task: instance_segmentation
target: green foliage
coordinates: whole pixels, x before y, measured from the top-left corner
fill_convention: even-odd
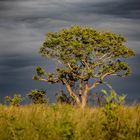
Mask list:
[[[22,99],[21,95],[16,94],[12,97],[8,96],[5,97],[5,101],[11,106],[19,106],[22,101]]]
[[[82,59],[88,55],[90,56],[88,57],[94,57],[93,55],[93,51],[96,53],[100,54],[104,54],[110,52],[113,54],[113,57],[123,56],[124,57],[128,57],[132,55],[133,55],[133,51],[122,44],[122,43],[126,41],[125,38],[120,35],[115,34],[110,32],[99,32],[92,28],[87,27],[73,26],[67,29],[63,29],[58,32],[51,33],[47,33],[45,41],[43,45],[40,50],[40,53],[44,56],[56,57],[64,61],[65,62],[76,62],[77,60],[81,61],[81,59]]]
[[[103,98],[105,102],[104,101],[105,106],[109,108],[113,107],[117,107],[119,105],[123,105],[124,101],[125,101],[126,95],[118,95],[115,90],[111,89],[108,93],[108,91],[104,89],[103,91],[102,89]]]
[[[32,101],[34,104],[40,104],[47,103],[47,101],[45,97],[46,95],[46,91],[42,90],[40,90],[34,89],[36,90],[31,90],[27,95]]]
[[[133,50],[124,45],[124,42],[126,42],[125,38],[120,35],[114,33],[108,32],[100,32],[88,27],[72,26],[72,27],[65,29],[63,29],[57,32],[50,32],[46,34],[46,37],[42,47],[41,46],[40,51],[41,55],[45,57],[59,60],[61,63],[63,67],[57,69],[58,80],[63,81],[61,80],[66,79],[70,82],[74,82],[78,80],[81,75],[84,75],[83,78],[84,80],[97,77],[103,74],[104,73],[108,73],[112,74],[116,73],[120,76],[122,76],[130,74],[130,69],[127,63],[123,61],[122,57],[123,58],[126,58],[134,55],[134,54]],[[36,71],[38,76],[42,76],[45,72],[44,71],[41,67],[37,67]],[[71,68],[67,66],[68,63]]]
[[[36,69],[37,73],[39,76],[44,75],[45,72],[44,71],[39,65]]]
[[[120,113],[123,113],[124,113],[124,110],[121,110],[121,112],[120,111],[120,106],[111,103],[106,106],[105,105],[104,111],[103,111],[106,117],[106,121],[104,122],[103,123],[103,130],[105,133],[105,139],[116,140],[133,139],[138,139],[136,138],[135,138],[134,133],[136,134],[136,137],[139,135],[137,132],[140,131],[140,130],[137,126],[138,131],[137,130],[133,131],[134,130],[133,127],[135,126],[130,127],[131,123],[128,123],[127,120],[130,116],[127,113],[129,112],[126,112],[126,114],[124,114],[123,119],[123,121],[120,115]],[[140,120],[138,124],[140,125]],[[131,132],[131,135],[128,134]]]
[[[78,62],[82,63],[83,60],[87,61],[88,65],[94,67],[95,67],[97,58],[105,54],[107,54],[106,58],[109,54],[110,58],[105,64],[102,63],[103,66],[107,66],[113,64],[115,68],[111,67],[117,71],[116,66],[117,68],[119,64],[120,65],[120,69],[122,68],[123,70],[122,63],[114,63],[116,62],[116,58],[121,57],[129,57],[135,54],[134,53],[131,49],[122,44],[126,41],[125,38],[120,35],[115,34],[110,32],[99,32],[92,28],[87,27],[73,26],[71,28],[60,30],[59,32],[49,33],[46,36],[45,42],[44,43],[40,50],[41,55],[45,57],[49,57],[58,59],[64,63],[69,63],[73,65],[76,69],[81,68],[81,64],[78,63]],[[124,62],[126,66],[125,67],[127,70],[127,64]],[[86,67],[82,65],[83,69]],[[70,72],[70,69],[66,69],[69,70]],[[115,61],[112,60],[115,59]]]
[[[119,113],[119,107],[123,105],[124,104],[126,95],[118,95],[115,91],[110,84],[107,84],[107,86],[108,86],[110,90],[108,91],[104,89],[102,91],[104,102],[104,111],[106,118],[106,122],[103,123],[103,130],[106,131],[105,138],[107,139],[116,140],[121,139],[125,139],[125,136],[121,134],[122,132],[127,134],[128,133],[132,130],[129,128],[124,129],[126,128],[122,128],[127,126],[128,125],[124,122],[120,123],[119,120],[120,122],[120,117],[118,113]]]
[[[60,136],[62,136],[62,140],[72,140],[73,138],[74,131],[73,133],[74,129],[74,127],[72,122],[63,120],[62,122],[61,120],[57,127],[57,131]]]
[[[35,76],[33,78],[34,80],[38,80],[38,78],[39,80],[38,75],[40,77],[45,74],[45,71],[42,67],[38,66],[37,68],[36,66],[36,71],[38,76]]]
[[[84,111],[79,108],[76,108],[69,105],[54,105],[50,106],[43,104],[36,105],[32,105],[19,107],[8,107],[0,105],[0,140],[87,140],[85,139],[92,140],[139,140],[140,134],[140,105],[127,107],[123,106],[119,106],[118,108],[112,110],[108,110],[104,108],[85,108]]]

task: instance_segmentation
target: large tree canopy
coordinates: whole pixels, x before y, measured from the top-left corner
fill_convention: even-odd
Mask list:
[[[128,65],[124,60],[129,57],[133,56],[134,54],[133,50],[129,48],[124,44],[126,40],[123,36],[110,32],[104,32],[96,31],[94,28],[75,26],[71,26],[73,27],[62,29],[57,32],[50,32],[46,34],[45,40],[40,50],[40,54],[44,57],[54,59],[60,63],[60,67],[56,68],[56,72],[54,73],[46,74],[45,70],[40,67],[36,67],[37,75],[33,79],[53,83],[63,83],[66,87],[68,92],[76,101],[79,106],[85,107],[89,91],[93,89],[103,82],[104,78],[109,75],[126,76],[130,74],[130,69]],[[75,84],[78,86],[78,90],[73,88]],[[92,84],[88,82],[92,79]]]

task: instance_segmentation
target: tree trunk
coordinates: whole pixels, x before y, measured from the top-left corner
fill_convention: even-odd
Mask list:
[[[84,109],[86,107],[87,103],[87,96],[82,96],[81,108]]]
[[[70,85],[65,81],[64,82],[66,86],[67,90],[68,91],[70,96],[75,99],[77,106],[81,107],[83,110],[85,108],[87,104],[87,100],[89,91],[88,81],[86,81],[84,91],[84,93],[82,92],[83,90],[81,89],[83,89],[82,85],[82,81],[80,81],[80,82],[79,97],[75,92],[74,93]]]
[[[88,96],[89,90],[88,85],[86,85],[86,88],[84,93],[82,97],[81,104],[81,108],[84,109],[86,107],[87,103]]]

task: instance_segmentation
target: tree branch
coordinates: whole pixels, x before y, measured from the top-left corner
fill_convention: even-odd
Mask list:
[[[112,72],[107,72],[109,73],[106,73],[100,77],[100,79],[93,83],[91,87],[88,89],[91,90],[95,88],[100,84],[101,84],[101,83],[105,77],[112,74]]]
[[[88,80],[87,82],[86,80],[85,85],[85,90],[84,95],[86,96],[88,94],[89,90]]]
[[[83,82],[82,78],[81,80],[80,78],[79,89],[79,94],[81,97],[83,90],[83,86],[82,88]]]
[[[40,78],[37,80],[49,83],[58,83],[60,81],[57,79],[51,79],[53,80],[49,79]]]
[[[84,79],[83,73],[80,75],[74,73],[73,71],[76,71],[71,67],[70,63],[67,63],[67,66],[71,69],[71,73],[76,77],[80,79]]]
[[[80,100],[78,96],[73,92],[71,87],[66,80],[63,80],[63,82],[66,86],[68,93],[69,91],[70,96],[74,98],[76,100],[77,104],[80,104]]]
[[[94,84],[93,82],[92,86],[88,89],[91,90],[97,87],[97,85],[101,84],[101,83],[100,79],[98,82],[97,80]]]
[[[106,53],[108,54],[105,54],[99,58],[98,57],[96,61],[95,59],[95,62],[93,63],[95,63],[93,68],[95,68],[95,67],[103,64],[104,63],[106,62],[104,61],[110,60],[112,56],[112,54],[110,53]]]
[[[90,68],[88,64],[85,60],[82,60],[84,64],[87,68],[87,69],[91,69]]]

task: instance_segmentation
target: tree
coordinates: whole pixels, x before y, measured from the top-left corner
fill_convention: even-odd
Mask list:
[[[54,59],[60,64],[58,68],[56,68],[56,72],[47,74],[46,70],[39,66],[36,69],[36,74],[33,79],[38,80],[49,83],[61,83],[65,85],[68,92],[71,97],[75,100],[77,104],[83,108],[86,106],[88,98],[89,92],[94,89],[99,85],[102,84],[104,79],[108,76],[116,75],[121,77],[129,75],[131,73],[129,65],[125,61],[125,59],[134,55],[134,51],[125,45],[126,39],[121,35],[110,32],[103,32],[97,31],[93,28],[77,26],[72,26],[72,27],[61,30],[57,32],[50,32],[46,34],[45,40],[43,44],[40,49],[40,53],[43,57],[47,58]]]
[[[34,104],[40,104],[47,103],[47,100],[45,99],[46,93],[46,91],[42,90],[38,90],[34,89],[36,90],[32,90],[27,94],[30,99],[31,99]]]

